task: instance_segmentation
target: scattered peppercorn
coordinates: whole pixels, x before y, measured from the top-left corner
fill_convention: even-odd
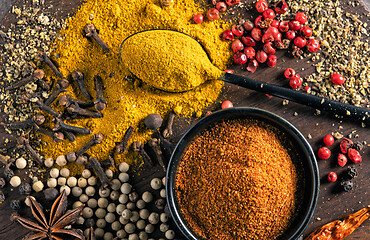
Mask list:
[[[330,158],[331,154],[330,148],[329,150],[327,147],[321,147],[318,151],[318,156],[320,159],[325,160],[329,158]]]
[[[231,108],[233,107],[233,103],[231,101],[227,100],[226,100],[222,103],[221,107],[222,109]]]
[[[20,194],[25,195],[29,195],[31,191],[31,185],[27,182],[22,182],[20,186],[19,185],[19,190]]]
[[[342,180],[344,181],[340,181],[342,182],[340,183],[343,189],[343,190],[347,192],[352,190],[353,188],[353,182],[350,180]]]
[[[334,137],[332,135],[328,134],[329,135],[325,135],[323,139],[324,144],[327,146],[331,146],[334,142]]]
[[[347,169],[346,176],[347,179],[352,179],[358,176],[358,172],[356,168],[354,167],[349,166]]]
[[[343,154],[339,153],[337,159],[338,165],[340,165],[342,167],[346,165],[347,161],[347,157]]]
[[[328,181],[331,182],[335,182],[337,179],[337,174],[334,172],[330,172],[328,175]]]
[[[362,158],[359,152],[356,150],[352,148],[349,148],[348,151],[348,156],[350,160],[354,163],[358,163],[362,162]]]

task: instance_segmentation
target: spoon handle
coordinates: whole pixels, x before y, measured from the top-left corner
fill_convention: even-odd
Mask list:
[[[370,110],[367,109],[346,104],[320,97],[309,94],[304,93],[290,89],[267,83],[236,75],[225,73],[219,79],[226,82],[243,87],[275,96],[286,99],[291,101],[309,106],[322,111],[331,113],[335,115],[338,115],[351,118],[354,120],[362,122],[367,126],[370,126]]]

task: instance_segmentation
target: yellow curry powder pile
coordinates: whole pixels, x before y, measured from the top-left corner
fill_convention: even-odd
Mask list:
[[[177,197],[183,216],[195,232],[206,239],[223,240],[239,239],[250,240],[258,240],[275,239],[289,226],[298,205],[299,193],[297,171],[289,152],[284,146],[283,134],[269,124],[252,120],[231,120],[218,123],[213,127],[200,133],[188,147],[180,163],[176,176],[175,185]]]
[[[103,141],[86,152],[100,160],[104,160],[114,151],[115,143],[120,141],[128,127],[132,125],[135,129],[129,144],[135,141],[145,142],[150,138],[151,132],[143,128],[143,120],[148,114],[157,113],[164,117],[173,109],[178,115],[189,116],[194,115],[200,117],[203,109],[217,99],[223,85],[221,81],[210,81],[191,91],[183,93],[166,93],[150,88],[136,80],[130,80],[125,77],[130,73],[121,62],[119,54],[120,43],[127,37],[141,31],[151,29],[172,29],[188,34],[203,44],[214,65],[221,69],[225,69],[232,59],[232,53],[228,42],[222,41],[221,36],[224,30],[230,28],[230,24],[220,20],[216,21],[206,21],[201,24],[195,24],[192,20],[192,16],[197,13],[203,13],[207,12],[191,0],[177,0],[172,7],[162,8],[157,0],[110,0],[106,1],[96,0],[88,0],[82,5],[73,18],[67,20],[68,27],[60,33],[64,35],[63,40],[58,41],[51,57],[57,64],[62,74],[69,79],[72,84],[67,89],[70,95],[81,100],[86,100],[80,92],[70,76],[73,71],[79,69],[84,73],[87,88],[91,95],[95,96],[93,77],[98,74],[103,78],[104,96],[107,101],[107,108],[102,112],[105,117],[98,119],[84,119],[65,121],[69,124],[90,129],[94,133],[101,133],[105,136]],[[57,144],[44,135],[41,150],[46,156],[55,158],[59,155],[78,150],[91,139],[92,135],[77,135],[76,141],[71,143],[67,140]],[[93,23],[103,41],[111,48],[111,52],[106,52],[94,41],[84,36],[84,25]],[[115,157],[117,163],[124,161],[131,163],[139,157],[132,150]],[[81,167],[74,163],[68,163],[72,175],[82,171]],[[56,102],[51,106],[60,111],[65,111],[62,107],[58,106]],[[171,67],[181,68],[180,63]],[[48,70],[48,76],[55,76]],[[156,52],[150,52],[151,56],[155,56]],[[50,127],[54,125],[49,121]]]

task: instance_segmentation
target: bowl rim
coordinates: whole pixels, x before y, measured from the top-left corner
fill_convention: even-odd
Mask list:
[[[308,225],[314,213],[318,199],[320,183],[318,166],[315,155],[311,147],[311,146],[303,135],[295,126],[285,119],[271,112],[257,108],[247,107],[235,107],[217,111],[201,119],[190,128],[181,138],[176,145],[169,162],[166,174],[166,195],[169,211],[175,223],[185,237],[190,240],[197,240],[204,239],[196,234],[191,228],[183,217],[177,202],[175,187],[175,178],[178,166],[184,151],[191,140],[200,132],[212,124],[223,120],[252,117],[258,118],[273,123],[277,123],[280,129],[286,132],[294,137],[294,141],[298,143],[306,157],[304,159],[309,163],[303,167],[308,169],[310,175],[308,179],[312,181],[310,185],[310,198],[307,204],[308,208],[304,210],[304,216],[295,231],[283,240],[291,240],[298,239],[302,234]]]

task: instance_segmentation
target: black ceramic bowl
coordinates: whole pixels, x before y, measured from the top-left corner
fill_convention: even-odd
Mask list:
[[[302,163],[305,180],[301,207],[297,210],[299,211],[290,227],[277,239],[282,240],[294,240],[300,237],[310,221],[316,206],[319,190],[319,179],[318,168],[315,156],[309,144],[302,134],[290,123],[286,120],[270,112],[254,108],[230,108],[215,112],[208,116],[202,119],[191,128],[181,139],[178,143],[171,157],[168,168],[167,173],[166,191],[169,210],[177,226],[186,237],[191,240],[199,240],[203,239],[194,232],[184,218],[181,212],[178,202],[175,189],[175,182],[177,170],[183,154],[186,150],[189,143],[202,131],[210,127],[215,123],[233,119],[243,119],[248,118],[261,120],[276,127],[281,131],[285,132],[291,140],[295,147]]]

